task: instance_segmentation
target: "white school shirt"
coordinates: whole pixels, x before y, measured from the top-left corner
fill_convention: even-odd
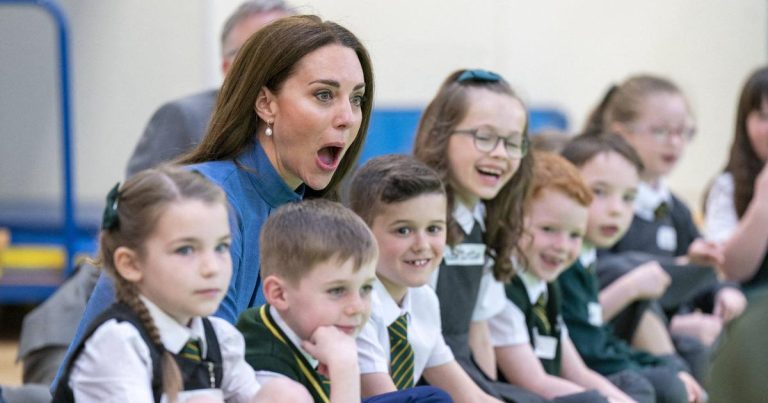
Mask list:
[[[708,194],[706,202],[705,231],[707,239],[719,242],[726,241],[731,235],[738,225],[739,221],[734,202],[734,181],[731,173],[725,172],[716,177],[713,182]]]
[[[68,385],[72,389],[75,401],[79,403],[142,402],[154,402],[151,384],[153,370],[149,348],[134,325],[112,319],[98,327],[85,343],[82,351],[73,365]],[[222,356],[223,381],[220,392],[212,390],[184,391],[179,395],[179,403],[188,398],[204,394],[221,397],[228,402],[247,402],[260,390],[260,385],[256,380],[253,369],[244,361],[244,339],[238,330],[225,320],[215,317],[209,318],[218,340]],[[146,298],[140,297],[147,308],[160,334],[162,343],[167,350],[178,354],[190,338],[200,339],[202,357],[207,355],[207,345],[201,317],[193,318],[189,327],[183,326]]]
[[[439,303],[435,292],[427,285],[408,289],[401,308],[396,303],[378,279],[373,285],[371,317],[357,338],[358,354],[361,374],[374,373],[389,373],[390,351],[389,335],[387,327],[403,314],[407,314],[407,336],[414,353],[414,383],[420,379],[424,369],[438,366],[453,361],[454,356],[442,337]]]
[[[521,309],[511,301],[507,299],[503,310],[498,314],[488,320],[490,332],[491,342],[494,347],[500,347],[530,343],[530,339],[525,316]],[[547,285],[545,281],[537,278],[528,272],[518,272],[518,275],[522,281],[525,287],[531,303],[534,304],[542,294],[547,294]],[[561,343],[567,336],[567,329],[561,315],[557,318],[561,329],[560,339]]]

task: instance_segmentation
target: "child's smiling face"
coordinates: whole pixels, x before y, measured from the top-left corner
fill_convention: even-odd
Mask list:
[[[551,189],[543,189],[531,204],[525,218],[525,234],[521,239],[521,249],[527,260],[527,270],[538,278],[547,282],[554,281],[562,271],[571,265],[580,254],[583,237],[586,231],[588,215],[588,209],[570,197],[559,191]]]
[[[589,218],[585,241],[591,245],[600,248],[607,248],[613,246],[624,234],[631,224],[634,212],[634,202],[639,181],[639,174],[636,167],[629,161],[621,155],[612,151],[597,154],[579,168],[582,177],[593,193],[594,197],[589,209]]]

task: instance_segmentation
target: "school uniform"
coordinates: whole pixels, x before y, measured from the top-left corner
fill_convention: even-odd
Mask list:
[[[243,334],[246,346],[245,359],[256,371],[256,378],[263,382],[278,376],[287,377],[301,384],[309,391],[315,402],[330,402],[331,381],[316,371],[319,362],[301,347],[300,340],[296,334],[287,324],[276,309],[267,304],[249,309],[241,314],[236,326]],[[362,400],[367,403],[380,402],[451,402],[450,397],[438,389],[430,387],[420,387],[409,390],[389,393]]]
[[[560,293],[556,283],[547,283],[526,272],[520,272],[506,285],[505,290],[508,299],[502,312],[488,321],[493,347],[500,347],[524,344],[530,344],[534,353],[539,359],[543,368],[548,374],[559,377],[561,370],[561,348],[563,340],[568,337],[568,332],[559,311],[561,302]],[[554,398],[555,402],[607,402],[606,398],[596,391],[592,390]]]
[[[141,297],[159,332],[162,345],[155,345],[137,315],[125,304],[115,304],[99,317],[83,342],[76,348],[73,361],[65,362],[63,375],[54,396],[54,402],[76,401],[81,402],[128,401],[162,401],[162,356],[165,350],[171,353],[179,366],[183,381],[183,389],[179,396],[180,401],[198,395],[214,396],[231,402],[247,402],[261,389],[252,370],[243,358],[244,344],[242,336],[232,325],[222,319],[194,317],[188,327],[180,324],[150,301]],[[188,345],[191,340],[196,341],[193,348]],[[190,355],[190,347],[194,349],[194,354]]]
[[[445,248],[444,258],[435,274],[431,283],[438,297],[443,337],[452,351],[457,362],[477,385],[488,394],[508,402],[541,402],[546,400],[519,387],[489,379],[473,360],[469,345],[469,332],[470,324],[475,316],[475,308],[478,301],[484,297],[479,293],[485,267],[487,263],[486,248],[483,239],[485,216],[485,206],[479,201],[472,210],[458,202],[452,213],[454,219],[463,231],[464,238],[460,244]]]
[[[389,328],[401,317],[405,315],[407,339],[413,354],[411,384],[418,384],[424,369],[438,366],[454,361],[454,356],[442,337],[438,300],[432,288],[427,285],[408,289],[402,302],[402,306],[398,306],[380,281],[376,281],[373,286],[371,313],[370,319],[356,339],[358,350],[360,370],[361,374],[376,373],[391,373],[391,338]]]
[[[731,172],[722,172],[713,182],[708,194],[706,205],[705,227],[707,238],[722,243],[728,239],[739,224],[739,220],[734,201],[734,181]],[[742,283],[742,287],[745,293],[751,298],[753,294],[768,285],[768,251],[766,251],[758,269],[752,278]]]
[[[682,201],[673,195],[666,184],[662,180],[656,188],[642,181],[638,187],[638,193],[635,203],[635,213],[632,224],[624,237],[611,248],[609,253],[615,255],[627,252],[640,251],[658,258],[672,278],[671,284],[659,302],[663,311],[662,319],[678,313],[686,313],[699,309],[705,312],[712,312],[716,294],[723,287],[736,285],[732,283],[719,282],[713,268],[694,265],[674,265],[674,258],[687,255],[688,248],[700,235],[689,210]],[[706,377],[710,350],[694,337],[678,335],[672,335],[677,351],[689,365],[692,373],[699,381]],[[605,270],[602,265],[598,265],[599,272]]]
[[[620,388],[638,401],[645,401],[641,397],[647,389],[647,383],[633,375],[638,374],[651,385],[658,401],[685,401],[687,398],[684,385],[676,378],[676,373],[683,369],[674,362],[633,349],[625,342],[614,335],[610,325],[603,322],[602,308],[599,302],[599,289],[595,266],[595,249],[585,249],[578,260],[560,275],[557,281],[562,295],[561,314],[569,330],[569,335],[580,355],[589,368],[605,376]]]

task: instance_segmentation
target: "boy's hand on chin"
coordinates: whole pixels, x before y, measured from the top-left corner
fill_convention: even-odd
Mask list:
[[[357,364],[357,348],[354,337],[345,333],[333,326],[320,326],[314,331],[309,340],[303,340],[301,343],[303,348],[316,359],[320,362],[317,372],[326,377],[330,376],[330,368],[340,366]]]

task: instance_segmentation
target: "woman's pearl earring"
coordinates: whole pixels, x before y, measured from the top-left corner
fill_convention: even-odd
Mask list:
[[[272,126],[272,122],[267,122],[267,126],[265,130],[265,135],[268,137],[272,136],[273,132]]]

